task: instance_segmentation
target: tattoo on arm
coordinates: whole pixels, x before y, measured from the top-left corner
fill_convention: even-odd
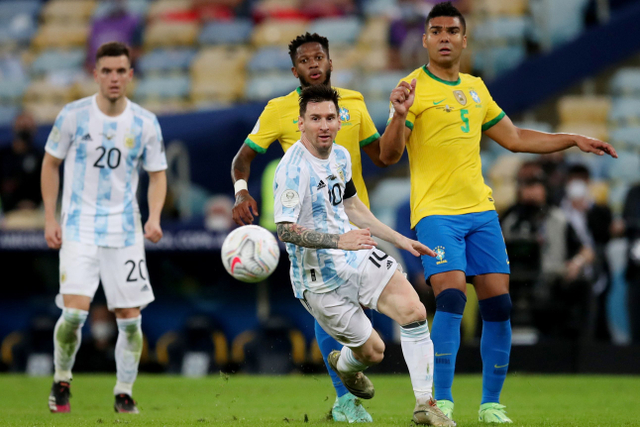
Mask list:
[[[321,248],[329,248],[333,249],[338,248],[338,243],[340,235],[336,234],[321,233],[313,230],[311,230],[294,223],[277,223],[277,234],[281,241],[294,244],[303,247],[320,249]]]

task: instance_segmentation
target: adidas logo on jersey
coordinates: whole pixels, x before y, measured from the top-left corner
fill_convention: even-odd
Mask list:
[[[150,290],[150,288],[148,284],[146,284],[141,288],[141,292],[148,291]]]
[[[91,135],[88,133],[82,137],[82,141],[92,141]]]
[[[322,180],[320,180],[319,184],[317,186],[317,190],[321,190],[322,188],[326,187],[326,185],[324,181]]]
[[[394,263],[390,260],[387,260],[386,264],[386,268],[389,269],[390,269],[393,264]]]

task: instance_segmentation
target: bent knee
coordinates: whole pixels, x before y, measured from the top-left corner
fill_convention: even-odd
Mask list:
[[[399,323],[402,325],[424,320],[426,319],[426,310],[424,306],[421,302],[417,301],[409,304],[400,311],[400,319]]]

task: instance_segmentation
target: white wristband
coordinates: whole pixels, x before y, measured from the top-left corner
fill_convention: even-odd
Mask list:
[[[248,187],[247,184],[246,180],[242,179],[240,179],[236,181],[234,185],[235,194],[236,194],[242,190],[247,190]]]

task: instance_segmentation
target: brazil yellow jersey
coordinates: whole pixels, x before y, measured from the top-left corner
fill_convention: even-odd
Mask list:
[[[362,94],[356,91],[339,88],[334,88],[340,96],[339,105],[339,114],[342,126],[337,135],[335,142],[348,150],[351,156],[353,181],[357,191],[359,199],[369,207],[369,201],[367,191],[362,174],[361,152],[360,148],[373,142],[380,137],[367,109]],[[298,128],[299,106],[298,102],[301,89],[297,88],[286,96],[275,98],[270,101],[261,114],[254,128],[245,141],[251,148],[260,153],[264,153],[273,142],[278,140],[285,152],[296,142],[300,139],[300,132]]]
[[[412,131],[407,146],[411,177],[411,223],[413,228],[424,217],[432,215],[455,215],[494,210],[492,191],[484,182],[481,169],[480,146],[481,132],[485,131],[502,119],[505,114],[495,102],[481,79],[467,74],[460,74],[457,82],[451,82],[440,79],[423,66],[401,80],[409,83],[415,78],[417,82],[414,102],[407,115],[406,124]]]

